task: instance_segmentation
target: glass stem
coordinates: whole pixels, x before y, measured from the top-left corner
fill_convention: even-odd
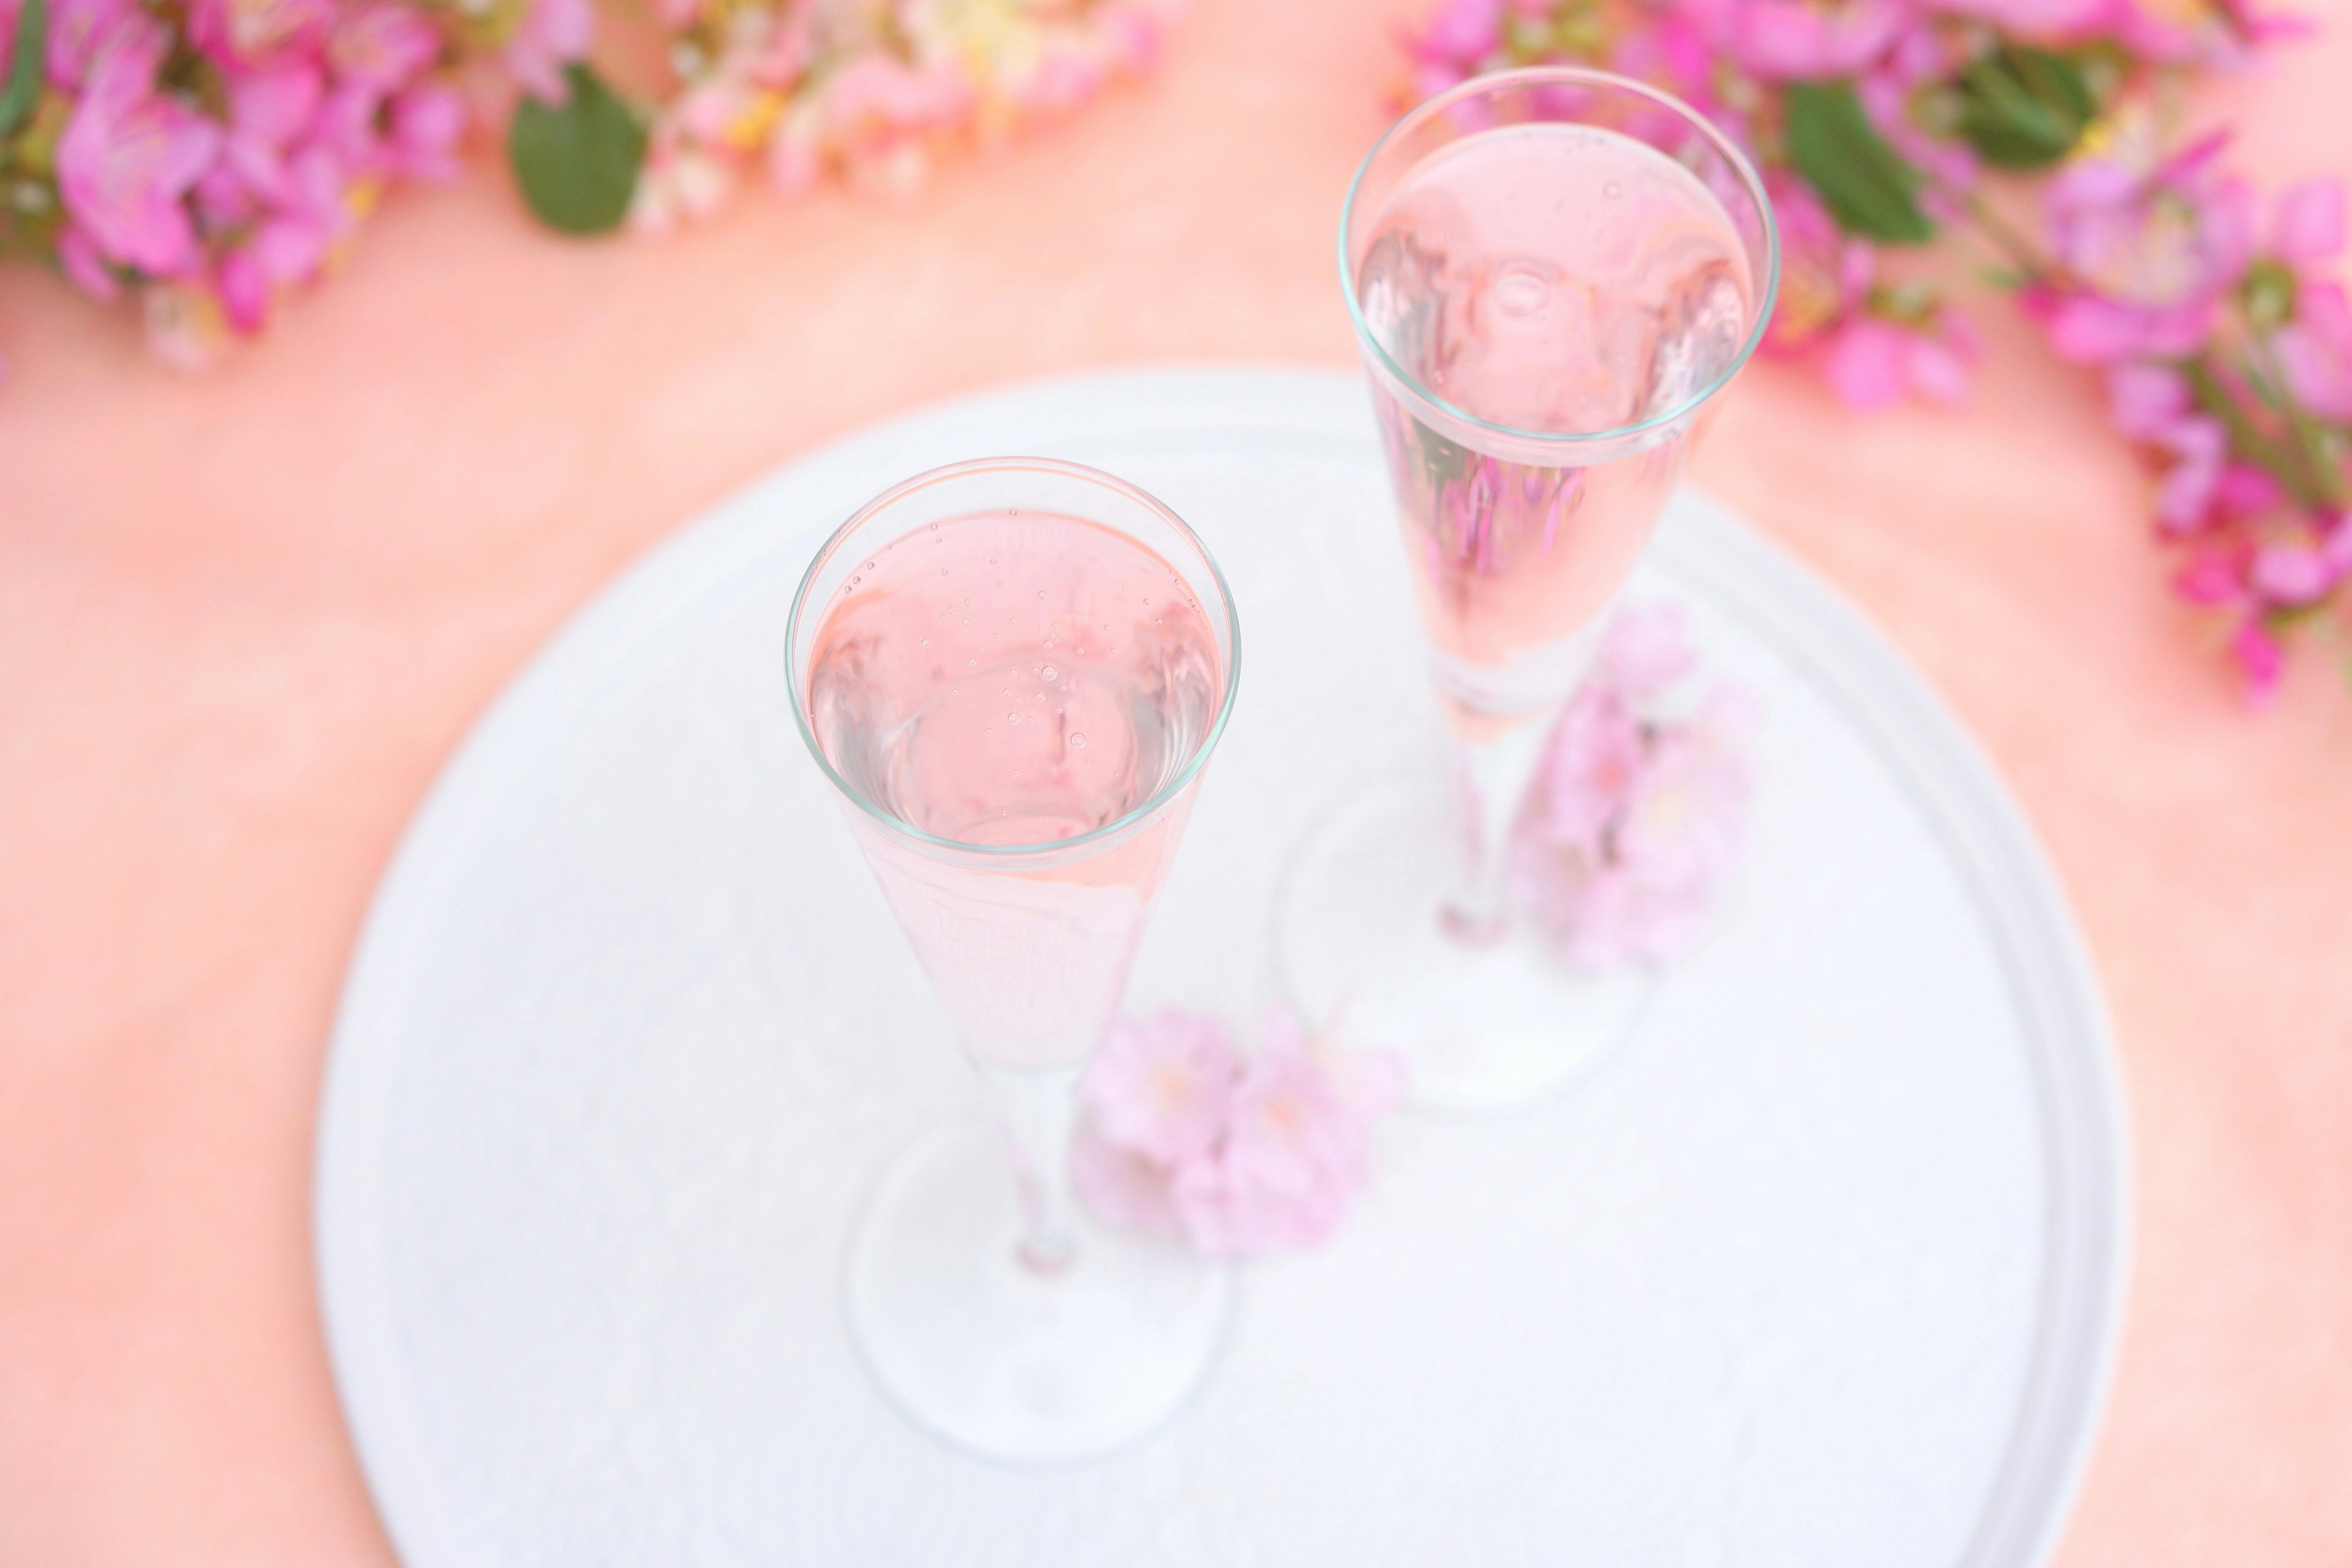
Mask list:
[[[1567,698],[1548,708],[1517,721],[1475,715],[1456,708],[1455,730],[1466,813],[1465,872],[1462,888],[1443,911],[1444,927],[1455,940],[1475,944],[1498,940],[1507,930],[1509,852],[1513,830],[1530,786],[1542,763],[1556,722]],[[1565,647],[1566,666],[1574,677],[1568,689],[1570,696],[1590,674],[1613,604],[1604,609]]]
[[[1458,751],[1465,784],[1467,863],[1463,886],[1444,913],[1447,931],[1459,941],[1475,943],[1499,939],[1508,924],[1508,855],[1511,834],[1519,808],[1540,760],[1550,726],[1548,718],[1523,721],[1490,738],[1461,742]]]
[[[1076,1255],[1077,1242],[1067,1157],[1076,1121],[1077,1085],[1084,1063],[1063,1068],[1027,1070],[982,1066],[981,1073],[997,1104],[1008,1139],[1021,1210],[1022,1229],[1015,1253],[1023,1267],[1040,1274],[1056,1273],[1068,1267]]]

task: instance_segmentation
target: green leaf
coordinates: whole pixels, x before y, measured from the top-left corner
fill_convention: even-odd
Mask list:
[[[47,28],[47,12],[45,0],[26,0],[18,17],[7,81],[0,89],[0,139],[12,135],[34,110],[40,95]]]
[[[647,134],[634,112],[586,66],[575,63],[565,68],[570,89],[566,103],[551,106],[526,97],[518,106],[509,125],[508,141],[510,163],[529,206],[541,220],[565,234],[592,235],[614,228],[627,213],[646,149]]]
[[[1791,83],[1785,91],[1785,138],[1790,162],[1817,192],[1843,228],[1872,238],[1898,243],[1921,243],[1932,237],[1934,227],[1915,199],[1925,177],[1893,150],[1870,122],[1850,82]]]
[[[2007,44],[1971,63],[1958,80],[1962,106],[1958,132],[1990,165],[2010,170],[2037,169],[2059,162],[2074,150],[2098,107],[2082,68],[2068,57],[2020,45]]]

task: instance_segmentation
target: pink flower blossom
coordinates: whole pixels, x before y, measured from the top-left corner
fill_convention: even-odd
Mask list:
[[[2275,636],[2260,617],[2250,616],[2240,623],[2230,643],[2230,653],[2240,668],[2248,699],[2259,706],[2273,698],[2284,674],[2284,651]]]
[[[1898,0],[1747,0],[1731,9],[1730,50],[1739,65],[1754,76],[1777,80],[1811,80],[1854,74],[1878,58],[1895,39],[1906,16]]]
[[[248,335],[260,331],[267,321],[272,300],[272,285],[267,270],[250,248],[241,247],[226,251],[220,257],[215,269],[215,289],[231,329]]]
[[[2287,496],[2275,478],[2256,465],[2242,461],[2225,462],[2210,500],[2214,512],[2224,521],[2242,522],[2269,516],[2285,504]]]
[[[189,37],[195,47],[226,68],[257,63],[278,50],[308,53],[316,48],[336,18],[336,0],[191,0],[187,23]]]
[[[2168,530],[2177,532],[2196,529],[2205,521],[2228,469],[2228,435],[2218,421],[2195,412],[2187,378],[2168,368],[2143,363],[2127,363],[2111,367],[2107,378],[2111,417],[2120,433],[2174,459],[2158,487],[2158,518]]]
[[[2342,286],[2332,282],[2305,283],[2297,293],[2294,318],[2273,334],[2273,345],[2289,388],[2303,407],[2325,419],[2352,423],[2352,307]]]
[[[2340,512],[2308,542],[2269,542],[2257,548],[2247,579],[2268,603],[2287,607],[2303,607],[2326,598],[2352,569],[2352,512]]]
[[[1756,718],[1753,700],[1738,688],[1718,682],[1689,707],[1685,691],[1697,665],[1680,611],[1662,606],[1620,611],[1604,636],[1603,654],[1559,721],[1514,834],[1509,873],[1518,901],[1558,938],[1563,957],[1579,967],[1663,962],[1685,949],[1704,927],[1719,882],[1742,854],[1749,790],[1748,751]]]
[[[2110,363],[2125,358],[2180,357],[2200,348],[2215,328],[2222,297],[2240,279],[2252,254],[2252,195],[2243,183],[2211,172],[2222,140],[2211,137],[2146,173],[2114,157],[2080,159],[2053,177],[2043,195],[2051,253],[2070,275],[2067,284],[2028,297],[2028,310],[2041,316],[2059,354],[2078,363]]]
[[[1710,885],[1737,862],[1744,842],[1749,783],[1744,744],[1753,722],[1752,707],[1738,689],[1720,686],[1710,692],[1694,717],[1680,725],[1664,726],[1615,826],[1613,858],[1643,884],[1654,889],[1699,889]]]
[[[1402,1066],[1390,1052],[1372,1050],[1340,1051],[1310,1040],[1296,1018],[1279,1011],[1265,1019],[1259,1048],[1244,1059],[1221,1020],[1167,1011],[1148,1021],[1121,1025],[1089,1068],[1083,1089],[1086,1117],[1071,1152],[1072,1178],[1091,1207],[1112,1223],[1180,1236],[1205,1256],[1241,1257],[1318,1245],[1332,1233],[1370,1176],[1370,1124],[1402,1099]]]
[[[219,173],[235,178],[244,191],[269,202],[282,201],[288,193],[285,153],[307,135],[316,121],[325,92],[325,75],[314,61],[293,61],[235,76],[229,81],[230,122]],[[226,198],[215,195],[218,205],[228,205]]]
[[[58,177],[65,205],[79,227],[107,258],[160,279],[184,275],[199,263],[195,230],[184,199],[219,153],[223,137],[217,125],[173,98],[155,92],[155,78],[170,42],[161,24],[136,17],[118,26],[92,69],[85,93],[68,121],[57,153]]]
[[[380,100],[405,83],[437,58],[442,46],[441,35],[418,8],[401,0],[373,0],[346,13],[336,24],[328,43],[327,55],[341,85],[371,94]]]
[[[1536,893],[1553,882],[1570,882],[1605,857],[1604,839],[1646,762],[1646,740],[1641,721],[1603,671],[1603,679],[1587,680],[1565,707],[1549,742],[1544,770],[1524,804],[1520,833],[1542,848],[1538,854],[1525,857]]]
[[[1239,1061],[1225,1025],[1212,1016],[1168,1010],[1144,1020],[1123,1020],[1115,1026],[1090,1068],[1087,1079],[1087,1101],[1106,1138],[1171,1166],[1205,1153],[1219,1139],[1228,1120]]]
[[[1385,1107],[1351,1104],[1336,1081],[1311,1056],[1295,1022],[1277,1015],[1270,1022],[1262,1048],[1250,1058],[1234,1089],[1223,1138],[1213,1152],[1176,1166],[1171,1190],[1177,1212],[1190,1243],[1206,1257],[1244,1257],[1318,1246],[1333,1233],[1370,1176],[1370,1121]]]
[[[1914,326],[1873,314],[1850,321],[1835,331],[1824,364],[1831,389],[1851,408],[1866,412],[1892,405],[1910,394],[1948,405],[1964,401],[1969,387],[1972,363],[1979,353],[1975,335],[1957,311],[1939,308],[1927,327]]]
[[[825,112],[837,135],[847,143],[888,140],[898,133],[932,132],[955,125],[970,111],[973,99],[972,80],[961,69],[946,62],[913,67],[883,51],[873,50],[856,58],[838,71],[824,84]]]
[[[1482,61],[1499,49],[1504,12],[1503,0],[1444,0],[1418,33],[1406,40],[1409,50],[1423,61],[1471,64]]]
[[[82,87],[100,52],[122,20],[139,14],[138,0],[56,0],[49,5],[46,66],[49,81],[59,87],[74,90]],[[9,7],[9,37],[13,44],[16,19],[22,4]]]
[[[568,100],[569,87],[562,68],[585,58],[594,33],[594,14],[589,0],[529,0],[529,7],[500,57],[511,75],[530,95],[548,103],[560,105]]]
[[[436,182],[454,179],[458,172],[457,151],[466,127],[465,98],[455,89],[445,84],[427,81],[402,92],[392,101],[387,144],[394,171],[407,177]]]

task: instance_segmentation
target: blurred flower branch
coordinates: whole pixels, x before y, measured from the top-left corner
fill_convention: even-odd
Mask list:
[[[2113,424],[2149,461],[2158,530],[2179,556],[2178,592],[2220,616],[2250,694],[2266,696],[2280,679],[2289,631],[2343,628],[2352,566],[2352,308],[2329,269],[2345,247],[2346,212],[2340,182],[2308,181],[2264,204],[2222,164],[2227,134],[2178,135],[2177,87],[2200,71],[2243,67],[2301,25],[2225,0],[1448,0],[1408,42],[1412,96],[1425,96],[1485,70],[1554,60],[1595,65],[1654,81],[1692,103],[1741,143],[1763,168],[1781,229],[1785,268],[1767,352],[1815,361],[1843,402],[1868,410],[1913,397],[1950,404],[1966,396],[1979,341],[1936,267],[1911,258],[1955,230],[1984,247],[1990,281],[2011,294],[2058,356],[2103,374]]]
[[[589,235],[622,225],[656,232],[714,211],[749,172],[793,193],[833,177],[903,191],[951,143],[1001,138],[1023,123],[1073,110],[1116,76],[1150,68],[1173,0],[654,0],[666,68],[648,102],[617,92],[587,60],[598,23],[590,0],[0,0],[0,253],[50,262],[86,294],[142,308],[154,351],[181,368],[201,368],[233,337],[259,332],[282,300],[332,268],[384,192],[404,182],[452,178],[469,132],[501,126],[517,185],[532,212],[554,229]]]

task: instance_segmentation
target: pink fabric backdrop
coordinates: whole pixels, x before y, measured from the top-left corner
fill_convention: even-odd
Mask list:
[[[315,1093],[341,972],[376,877],[431,775],[484,703],[567,613],[640,551],[767,467],[866,421],[1013,376],[1193,357],[1351,363],[1328,251],[1343,183],[1379,126],[1396,0],[1204,0],[1159,79],[999,160],[956,166],[911,206],[751,199],[720,226],[671,245],[563,243],[527,228],[497,171],[391,204],[329,289],[296,308],[266,349],[194,385],[144,363],[131,327],[27,268],[0,276],[0,338],[16,367],[0,391],[0,1565],[384,1564],[390,1556],[339,1418],[315,1309],[307,1230]],[[2064,1563],[2074,1568],[2234,1563],[2341,1568],[2352,1551],[2352,695],[2324,664],[2299,669],[2276,712],[2249,718],[2163,588],[2133,461],[2103,430],[2095,388],[2000,326],[1974,411],[1847,420],[1799,375],[1751,372],[1717,425],[1699,476],[1842,584],[1927,669],[1993,750],[2054,856],[2088,930],[2117,1021],[2137,1134],[2139,1230],[2121,1377]],[[2242,158],[2267,181],[2352,166],[2352,5],[2335,0],[2333,35],[2209,100],[2247,116]]]

